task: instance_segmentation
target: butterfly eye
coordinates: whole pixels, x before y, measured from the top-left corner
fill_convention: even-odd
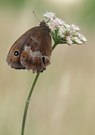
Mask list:
[[[14,51],[14,55],[17,56],[19,55],[19,52],[18,51]]]

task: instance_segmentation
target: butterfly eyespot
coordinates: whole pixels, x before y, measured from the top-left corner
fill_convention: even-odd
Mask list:
[[[14,55],[17,56],[19,55],[19,52],[18,51],[14,51]]]

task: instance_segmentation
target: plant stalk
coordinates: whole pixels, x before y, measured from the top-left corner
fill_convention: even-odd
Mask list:
[[[40,74],[41,73],[37,73],[35,77],[31,88],[27,99],[25,105],[24,114],[23,115],[22,126],[21,135],[24,135],[25,127],[26,119],[29,105],[31,97],[33,91],[37,81]]]

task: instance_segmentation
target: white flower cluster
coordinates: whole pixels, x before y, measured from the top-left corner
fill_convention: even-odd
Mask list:
[[[61,43],[65,43],[70,45],[73,44],[82,44],[86,42],[87,41],[85,37],[81,34],[78,32],[80,31],[79,27],[76,26],[72,24],[73,25],[69,25],[67,24],[62,20],[56,17],[55,13],[50,12],[46,12],[46,13],[42,15],[47,19],[47,22],[46,22],[49,27],[51,31],[52,34],[53,32],[53,35],[56,34],[58,38],[59,37],[61,39]]]

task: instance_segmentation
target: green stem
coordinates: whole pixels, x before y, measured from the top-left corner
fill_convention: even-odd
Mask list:
[[[41,73],[37,73],[35,77],[31,88],[29,92],[29,94],[26,101],[24,111],[22,123],[21,134],[22,135],[24,135],[25,131],[25,127],[27,114],[30,101],[31,97],[32,94],[36,84],[39,76],[40,74]],[[56,46],[57,44],[55,43],[52,48],[52,51]]]
[[[25,105],[25,107],[23,117],[22,126],[21,135],[24,135],[25,128],[26,118],[27,116],[28,108],[30,101],[31,96],[37,81],[40,74],[41,73],[37,73],[34,80],[31,88],[27,99]]]

